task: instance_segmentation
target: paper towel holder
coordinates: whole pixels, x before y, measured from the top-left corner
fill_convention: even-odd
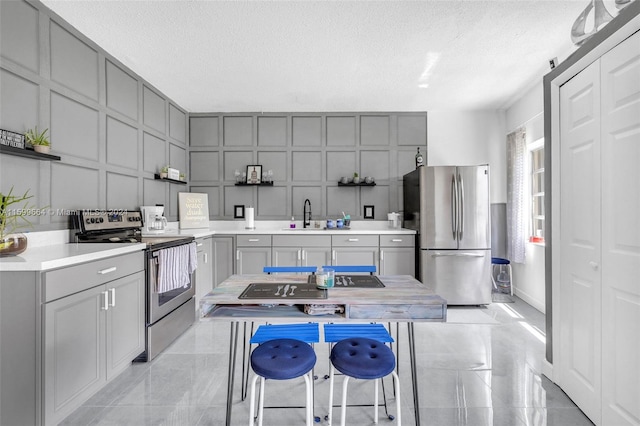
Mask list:
[[[243,205],[234,205],[234,219],[241,219],[245,218],[245,206]]]

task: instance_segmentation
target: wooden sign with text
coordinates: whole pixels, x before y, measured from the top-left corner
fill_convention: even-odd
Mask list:
[[[208,194],[200,193],[179,192],[178,194],[179,208],[179,225],[180,229],[205,228],[209,228]]]

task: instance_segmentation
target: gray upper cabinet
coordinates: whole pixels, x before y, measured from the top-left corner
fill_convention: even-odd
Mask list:
[[[51,80],[59,83],[95,101],[98,101],[98,53],[93,49],[57,24],[51,22],[50,31],[51,65]]]
[[[258,128],[258,146],[264,146],[283,147],[287,146],[287,117],[280,117],[260,116],[257,118]]]
[[[11,1],[2,1],[0,4],[0,48],[1,56],[14,62],[24,67],[33,72],[37,73],[39,69],[39,15],[38,10],[25,2]]]
[[[193,147],[215,147],[219,146],[219,117],[190,117],[190,132],[189,145]]]
[[[122,70],[107,59],[106,64],[106,99],[107,107],[137,121],[138,117],[138,84],[137,80]]]
[[[169,103],[169,133],[170,137],[186,145],[186,114],[173,105]]]
[[[312,117],[292,116],[292,145],[295,147],[302,147],[306,146],[313,147],[318,147],[322,145],[322,117]]]
[[[165,101],[164,99],[146,86],[144,86],[143,95],[143,121],[145,125],[163,134],[166,132]]]
[[[236,147],[239,146],[253,146],[253,118],[245,116],[225,116],[223,122],[224,146]]]
[[[356,118],[352,116],[341,117],[341,116],[334,117],[329,115],[326,119],[327,135],[327,146],[334,146],[343,147],[356,145]]]
[[[390,143],[390,117],[386,115],[369,115],[371,116],[363,115],[360,119],[360,144],[363,146],[388,146]]]

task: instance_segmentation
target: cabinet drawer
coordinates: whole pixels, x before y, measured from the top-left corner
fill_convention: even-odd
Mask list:
[[[144,270],[144,254],[141,250],[140,252],[103,259],[79,265],[46,272],[45,274],[42,296],[45,303],[119,278]]]
[[[445,305],[427,305],[397,304],[371,304],[369,305],[349,305],[348,317],[352,319],[406,320],[413,319],[420,319],[445,320]]]
[[[282,235],[273,235],[273,247],[322,247],[331,248],[331,235],[307,236],[302,236],[298,235],[294,236]]]
[[[237,247],[271,247],[271,235],[256,234],[258,235],[237,235]]]
[[[415,247],[415,235],[411,234],[407,234],[389,235],[385,234],[380,236],[380,247]]]
[[[332,235],[332,246],[337,247],[350,247],[369,246],[373,246],[377,247],[379,239],[378,235],[365,235],[351,234],[349,235]]]

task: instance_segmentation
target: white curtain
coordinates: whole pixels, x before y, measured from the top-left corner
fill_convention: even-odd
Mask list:
[[[524,128],[520,128],[507,136],[507,248],[507,255],[509,260],[515,263],[525,263],[525,255],[526,225],[527,221],[525,215],[526,195],[525,180],[527,154],[526,143],[526,134]]]

